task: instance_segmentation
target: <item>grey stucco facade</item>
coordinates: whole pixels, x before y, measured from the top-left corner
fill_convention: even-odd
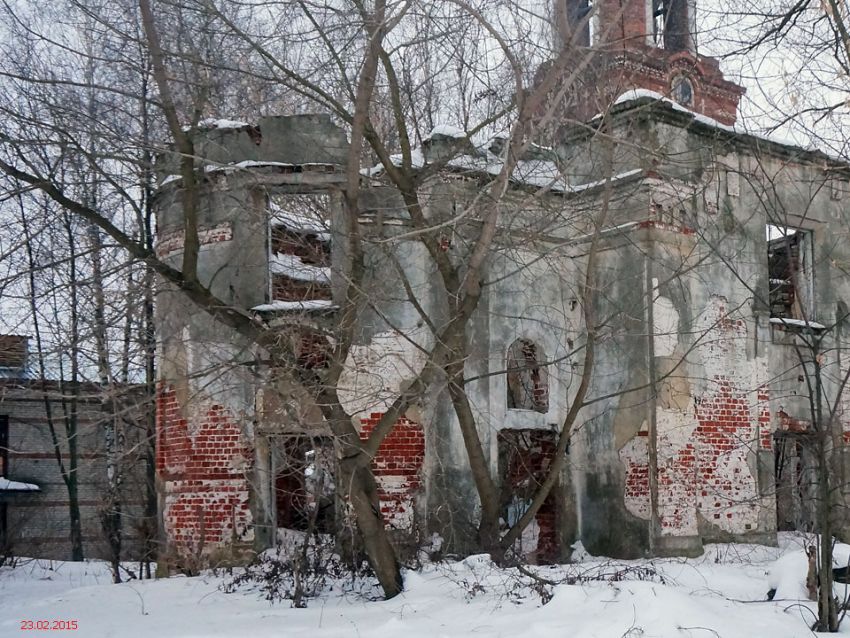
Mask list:
[[[502,202],[499,236],[489,255],[482,300],[467,326],[466,390],[493,479],[511,492],[504,432],[527,433],[543,456],[560,429],[578,387],[589,332],[593,334],[595,356],[590,391],[572,433],[566,467],[559,480],[549,518],[540,520],[530,551],[546,536],[564,557],[577,539],[592,552],[616,556],[699,553],[706,542],[728,540],[774,543],[777,526],[777,446],[792,422],[797,430],[811,428],[809,376],[797,353],[818,339],[826,393],[842,405],[849,278],[840,264],[847,264],[848,167],[826,156],[742,134],[666,102],[641,96],[620,103],[594,125],[561,129],[557,146],[545,156],[560,174],[547,185],[516,177]],[[314,405],[290,386],[274,382],[262,364],[263,350],[232,332],[164,286],[157,301],[161,338],[160,489],[163,535],[197,549],[203,532],[205,548],[236,542],[259,549],[271,543],[281,518],[274,447],[293,434],[327,436]],[[202,188],[200,277],[222,300],[278,326],[314,325],[333,332],[334,304],[273,306],[269,195],[323,195],[327,209],[330,287],[336,296],[346,269],[343,206],[345,139],[342,131],[321,115],[263,119],[256,128],[206,131],[198,153],[207,167]],[[367,249],[364,303],[340,388],[343,405],[358,427],[380,414],[421,367],[434,338],[421,311],[437,326],[451,315],[433,260],[413,233],[401,196],[378,171],[364,174],[358,220]],[[457,419],[443,384],[436,382],[409,408],[405,419],[421,428],[425,451],[414,480],[402,471],[377,477],[387,496],[404,492],[405,506],[387,510],[390,524],[422,541],[439,533],[447,551],[474,551],[478,501]],[[427,217],[445,236],[445,251],[461,264],[476,236],[478,220],[461,216],[493,176],[473,165],[451,163],[419,186]],[[794,279],[798,318],[772,316],[769,225],[811,243]],[[509,350],[517,340],[532,344],[546,374],[547,403],[538,409],[510,407]],[[158,203],[160,256],[179,265],[181,224],[180,183],[166,166]],[[192,455],[205,454],[198,442],[215,435],[216,411],[225,413],[231,439],[215,448],[222,471],[210,477],[192,469]],[[422,149],[427,163],[454,143],[436,135]],[[192,511],[193,497],[220,513],[208,519]],[[589,253],[594,252],[592,289],[585,289]],[[594,325],[588,330],[583,304],[592,304]],[[843,409],[834,416],[844,430]]]

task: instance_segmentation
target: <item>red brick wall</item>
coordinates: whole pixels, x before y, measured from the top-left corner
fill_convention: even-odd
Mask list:
[[[769,413],[765,405],[759,405],[757,414],[752,414],[746,390],[734,387],[729,379],[718,377],[714,379],[715,392],[698,403],[696,413],[700,424],[695,433],[695,442],[699,449],[698,462],[692,456],[683,462],[695,463],[695,477],[704,502],[703,513],[712,523],[724,517],[732,520],[736,513],[728,506],[748,499],[745,493],[749,491],[741,482],[756,480],[743,475],[741,468],[723,469],[730,457],[744,455],[755,450],[756,440],[764,446],[763,431],[759,433],[758,428],[762,423],[769,424]],[[757,396],[764,396],[763,389]],[[757,507],[758,503],[751,503],[752,507]]]
[[[726,531],[736,533],[756,531],[760,502],[757,478],[749,464],[751,454],[759,449],[772,450],[771,418],[768,403],[768,392],[763,388],[753,391],[747,387],[739,387],[725,376],[716,376],[710,382],[709,389],[695,404],[693,414],[681,413],[674,418],[668,411],[659,422],[658,447],[658,494],[659,520],[663,533],[669,535],[695,535],[699,533],[697,514]],[[643,430],[628,444],[628,454],[621,456],[626,464],[624,495],[627,506],[635,515],[649,519],[650,513],[648,450],[648,432]]]
[[[249,485],[245,474],[250,465],[251,449],[236,418],[221,405],[191,406],[196,415],[190,420],[184,416],[187,406],[181,406],[176,392],[171,388],[162,384],[157,391],[157,471],[164,495],[163,522],[167,542],[179,555],[194,554],[202,546],[207,551],[231,542],[250,539]]]
[[[382,513],[387,524],[393,527],[403,529],[411,529],[413,523],[415,496],[421,485],[421,470],[425,453],[425,441],[422,426],[403,417],[396,423],[379,448],[372,466],[378,485]],[[362,419],[361,438],[366,440],[382,417],[382,413],[372,413],[369,419]]]

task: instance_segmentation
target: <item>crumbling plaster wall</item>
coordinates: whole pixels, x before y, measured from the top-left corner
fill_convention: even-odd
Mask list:
[[[769,221],[813,230],[816,251],[829,254],[835,246],[829,239],[829,224],[839,211],[829,193],[827,174],[819,166],[805,165],[788,157],[758,156],[743,143],[733,144],[677,126],[675,122],[649,120],[631,130],[645,133],[631,142],[645,148],[665,186],[665,196],[678,192],[678,200],[666,205],[681,208],[676,223],[694,239],[687,241],[687,233],[660,233],[651,246],[654,377],[674,372],[656,386],[653,431],[632,440],[619,452],[629,468],[626,493],[629,510],[652,523],[652,499],[648,476],[652,465],[658,466],[656,552],[698,552],[703,541],[735,539],[772,542],[776,528],[773,468],[772,432],[777,426],[777,401],[792,403],[801,383],[788,356],[794,349],[777,342],[776,329],[769,326],[767,304],[767,250],[765,226]],[[836,302],[829,275],[829,259],[822,260],[815,270],[817,305],[832,312]],[[657,445],[657,461],[651,462],[649,449]]]
[[[160,282],[157,298],[159,341],[158,443],[157,459],[162,535],[167,542],[164,558],[176,555],[180,561],[198,555],[267,544],[271,514],[265,501],[255,493],[263,477],[256,473],[254,435],[257,380],[245,364],[256,359],[256,346],[200,309],[167,282]],[[247,309],[268,301],[268,223],[265,192],[269,186],[297,192],[327,185],[334,177],[286,172],[285,164],[344,162],[344,134],[324,116],[301,116],[293,118],[269,118],[261,120],[259,129],[216,129],[195,134],[196,164],[204,171],[198,215],[200,249],[197,277],[223,302]],[[164,156],[159,167],[163,179],[157,201],[158,256],[180,269],[183,238],[182,190],[174,157]],[[273,165],[227,167],[245,160],[269,162]]]

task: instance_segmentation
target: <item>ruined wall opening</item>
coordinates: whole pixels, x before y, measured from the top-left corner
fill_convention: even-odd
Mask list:
[[[270,301],[299,302],[313,300],[331,300],[330,278],[331,238],[329,227],[329,197],[322,194],[291,194],[274,193],[269,196],[269,262],[271,287]]]
[[[533,429],[516,430],[504,429],[498,432],[498,455],[501,484],[501,500],[502,518],[508,528],[514,525],[529,508],[534,497],[547,475],[555,452],[557,440],[556,432]],[[537,565],[557,562],[559,553],[559,517],[558,502],[564,502],[560,481],[552,489],[534,519],[524,531],[514,550],[524,559]]]
[[[337,500],[334,480],[336,459],[332,439],[306,435],[277,436],[273,441],[273,457],[274,487],[277,527],[306,532],[333,533],[336,527],[337,513]]]
[[[510,345],[507,354],[506,368],[507,384],[507,409],[530,410],[546,414],[549,408],[549,389],[548,374],[545,364],[545,353],[533,341],[526,339],[518,339]]]
[[[689,0],[650,0],[649,10],[651,19],[651,34],[653,43],[657,46],[672,51],[688,51],[692,49],[691,25],[691,9]]]
[[[795,428],[795,431],[777,431],[774,436],[777,531],[801,531],[810,532],[815,530],[818,498],[816,442],[814,433],[802,428]]]
[[[595,16],[588,17],[593,10],[594,6],[593,0],[566,0],[565,4],[567,24],[570,30],[569,35],[571,44],[576,47],[588,47],[595,42],[596,36],[596,24]]]
[[[811,233],[800,229],[773,225],[767,225],[769,295],[770,317],[781,319],[808,320],[814,319],[813,295],[812,240]]]

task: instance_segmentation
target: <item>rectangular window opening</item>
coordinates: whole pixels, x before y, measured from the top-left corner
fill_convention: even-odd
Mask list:
[[[331,253],[331,237],[329,219],[329,197],[322,194],[290,194],[276,193],[269,196],[269,239],[270,301],[300,302],[331,299],[330,277]]]
[[[588,16],[593,9],[593,0],[567,0],[567,21],[570,27],[573,45],[577,47],[588,47],[595,42],[595,37],[597,28],[595,15],[588,19]],[[579,32],[575,33],[578,28]]]
[[[812,239],[810,232],[796,228],[767,224],[766,230],[768,249],[769,302],[771,318],[810,321],[814,321],[813,292]]]
[[[690,50],[691,34],[689,0],[651,0],[651,26],[652,42],[657,46],[673,51],[685,51]]]

